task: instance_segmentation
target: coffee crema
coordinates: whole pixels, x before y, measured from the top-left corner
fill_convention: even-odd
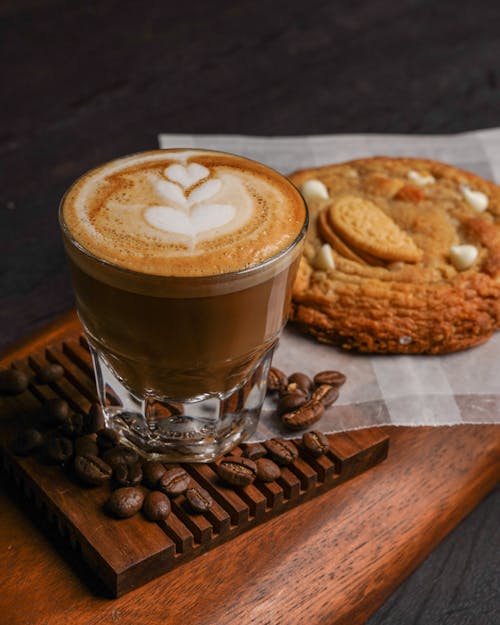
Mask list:
[[[71,187],[63,201],[61,213],[63,223],[70,236],[85,252],[112,265],[148,275],[189,277],[219,275],[251,268],[277,256],[291,245],[300,234],[306,221],[306,210],[302,198],[293,185],[276,172],[254,161],[230,154],[201,150],[180,149],[151,151],[115,160],[86,174]]]

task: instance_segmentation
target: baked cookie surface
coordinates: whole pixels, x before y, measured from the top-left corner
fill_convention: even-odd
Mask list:
[[[322,341],[362,352],[399,353],[444,353],[471,347],[487,340],[500,325],[500,187],[473,174],[436,161],[408,158],[375,157],[295,172],[289,177],[303,193],[310,211],[310,228],[294,289],[291,319]]]

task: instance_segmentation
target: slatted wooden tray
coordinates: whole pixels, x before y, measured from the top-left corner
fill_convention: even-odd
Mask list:
[[[182,495],[172,501],[172,514],[164,521],[157,523],[147,522],[140,514],[125,520],[113,520],[104,513],[103,506],[109,495],[109,485],[96,488],[84,488],[73,482],[69,474],[59,467],[40,464],[35,458],[19,458],[9,451],[9,442],[18,430],[35,422],[41,406],[48,399],[61,397],[68,401],[74,410],[87,411],[96,400],[91,359],[84,340],[79,334],[72,334],[64,340],[43,346],[11,364],[32,375],[49,362],[58,362],[65,368],[65,377],[51,385],[30,385],[30,390],[17,397],[1,397],[0,402],[0,439],[4,470],[38,515],[52,523],[113,596],[119,596],[256,526],[356,476],[382,461],[387,456],[388,436],[376,430],[366,430],[330,436],[330,452],[322,458],[313,459],[303,454],[290,466],[283,468],[279,480],[265,484],[253,484],[243,488],[228,487],[220,482],[212,465],[184,464],[193,482],[207,489],[216,501],[211,510],[201,514],[189,513]],[[243,453],[238,447],[234,453]]]

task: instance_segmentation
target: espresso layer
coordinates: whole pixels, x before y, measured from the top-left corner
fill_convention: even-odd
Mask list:
[[[62,203],[62,221],[70,235],[83,249],[99,259],[137,272],[165,276],[204,276],[228,273],[252,267],[278,255],[295,240],[303,228],[306,216],[302,198],[292,184],[272,170],[253,161],[228,154],[199,150],[163,150],[140,154],[113,161],[85,175],[70,188]]]

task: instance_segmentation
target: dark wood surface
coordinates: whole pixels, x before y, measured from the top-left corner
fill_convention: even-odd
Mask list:
[[[214,464],[181,464],[190,475],[190,486],[207,489],[215,501],[209,511],[195,514],[188,507],[184,493],[172,499],[172,512],[167,518],[157,523],[148,522],[140,513],[126,520],[110,518],[103,509],[112,489],[109,482],[94,488],[81,487],[68,469],[41,462],[36,456],[17,456],[10,448],[11,441],[23,428],[40,427],[40,409],[46,402],[59,398],[69,402],[74,410],[85,414],[97,400],[91,357],[79,323],[66,324],[64,319],[61,326],[62,339],[39,346],[36,340],[28,355],[3,363],[25,373],[33,381],[42,367],[54,362],[64,367],[64,377],[52,385],[31,383],[28,391],[16,397],[0,396],[0,460],[3,466],[4,482],[14,496],[20,496],[26,506],[37,519],[55,527],[62,542],[91,570],[93,583],[100,582],[103,594],[113,597],[121,596],[225,543],[263,523],[332,489],[374,467],[387,457],[389,437],[377,428],[329,435],[329,452],[316,459],[307,453],[296,438],[299,456],[291,465],[282,468],[279,479],[265,483],[257,482],[242,488],[232,487],[219,481]],[[231,453],[240,456],[244,450],[236,446]]]
[[[111,157],[156,145],[157,132],[292,134],[339,132],[450,132],[500,125],[500,9],[497,1],[480,2],[419,0],[361,2],[297,1],[255,2],[132,2],[127,0],[80,3],[51,0],[4,0],[0,5],[0,67],[3,88],[0,103],[0,341],[4,346],[72,306],[72,296],[56,221],[56,209],[63,191],[78,174]],[[498,490],[481,504],[369,621],[371,625],[397,623],[493,624],[499,621],[498,547],[500,540],[498,517],[500,494]],[[5,499],[1,511],[19,524],[15,531],[34,531]],[[49,561],[59,563],[56,556],[40,551]],[[35,532],[34,543],[44,542]]]

